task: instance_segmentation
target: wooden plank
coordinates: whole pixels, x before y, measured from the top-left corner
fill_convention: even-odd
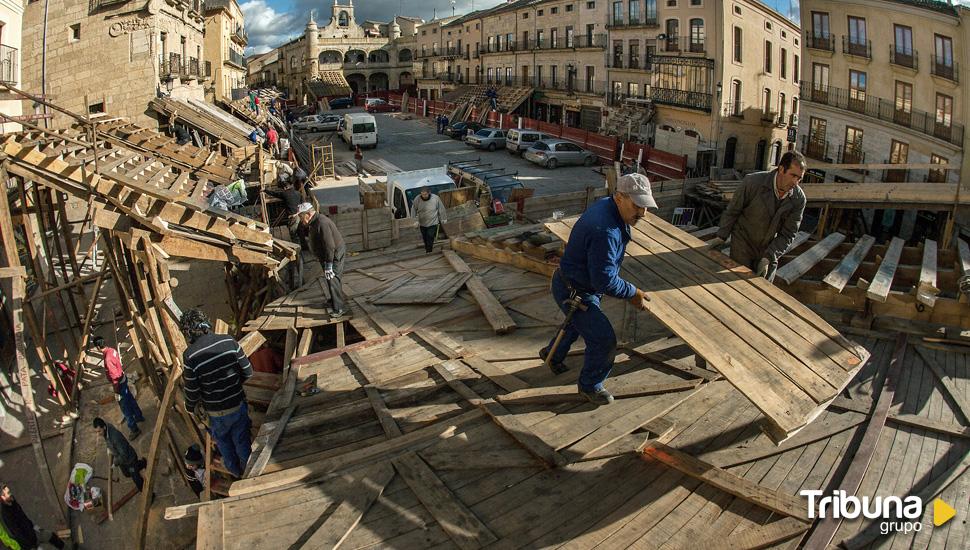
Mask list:
[[[778,268],[775,276],[790,284],[806,273],[819,262],[825,258],[833,249],[845,240],[845,234],[835,232],[829,235],[801,254],[793,260]]]
[[[354,298],[355,304],[362,309],[371,320],[387,335],[395,334],[399,332],[399,327],[391,321],[378,309],[360,297]]]
[[[429,465],[434,470],[463,470],[486,469],[522,468],[541,468],[542,464],[525,451],[519,449],[499,450],[447,451],[428,449],[418,453]]]
[[[461,359],[472,368],[488,378],[493,382],[507,391],[512,392],[530,387],[529,384],[516,376],[509,373],[500,367],[477,356],[466,356]]]
[[[376,387],[368,385],[364,387],[366,394],[377,417],[388,438],[398,437],[404,434],[399,428]]]
[[[923,254],[920,275],[916,290],[917,301],[929,307],[933,307],[940,290],[937,286],[937,245],[936,241],[929,239],[925,239],[923,247]]]
[[[203,507],[199,512],[196,545],[196,550],[222,550],[225,546],[224,536],[225,522],[225,518],[224,505],[218,501]]]
[[[266,341],[265,335],[258,331],[253,331],[248,333],[239,340],[239,344],[244,354],[248,357],[257,351]]]
[[[498,395],[495,400],[508,405],[537,404],[571,402],[583,402],[587,401],[585,397],[579,394],[575,385],[568,385],[522,389],[505,395]],[[701,383],[701,379],[648,384],[616,384],[610,385],[610,390],[615,399],[634,398],[645,396],[675,392],[679,392],[696,388]]]
[[[851,250],[841,261],[823,280],[827,284],[833,287],[840,293],[864,259],[875,242],[875,237],[868,235],[863,235],[854,245]]]
[[[903,239],[894,236],[879,267],[868,288],[866,293],[868,298],[874,300],[881,302],[886,302],[905,242]]]
[[[497,334],[505,334],[512,331],[516,328],[516,324],[499,301],[491,292],[478,275],[473,275],[465,284],[480,307],[489,323]],[[472,271],[467,264],[454,252],[450,250],[443,250],[442,253],[455,270],[460,273],[467,273]]]
[[[251,455],[248,467],[243,476],[245,478],[255,477],[260,476],[267,465],[278,442],[297,406],[296,404],[288,406],[282,416],[269,427],[264,423],[260,430],[262,432],[265,428],[269,428],[264,437],[257,437],[255,444],[259,447],[257,451]]]
[[[549,467],[560,467],[565,465],[568,461],[550,445],[543,440],[500,404],[492,400],[486,400],[479,405],[503,431],[507,433],[519,444]]]
[[[302,330],[295,355],[295,358],[307,356],[310,351],[313,338],[313,331],[310,327]]]
[[[652,442],[643,449],[643,457],[648,460],[655,460],[721,490],[776,513],[794,518],[802,519],[806,514],[805,506],[801,499],[771,490],[731,473],[699,460],[685,453],[658,442]]]
[[[957,386],[955,380],[949,375],[941,364],[924,348],[920,346],[916,346],[916,350],[921,358],[940,382],[943,387],[945,392],[956,406],[960,416],[962,417],[965,424],[970,424],[970,401],[967,400],[966,392],[962,392]]]
[[[366,475],[354,483],[354,488],[307,541],[304,547],[310,549],[337,549],[349,536],[352,531],[371,507],[382,494],[394,475],[394,469],[388,464],[384,463],[367,471]]]
[[[904,361],[907,347],[907,336],[901,332],[897,337],[893,355],[879,385],[874,387],[881,387],[875,406],[862,438],[849,466],[841,480],[830,482],[836,484],[833,489],[837,488],[853,495],[857,493],[874,454],[878,440],[885,424],[900,376],[900,372]],[[828,547],[842,522],[842,518],[834,518],[830,516],[818,521],[815,529],[803,546],[804,550],[822,550]]]
[[[965,277],[970,276],[970,247],[964,239],[958,237],[957,242],[959,261],[958,266],[962,275]],[[964,294],[970,296],[970,290],[966,290]],[[967,289],[970,289],[969,285]]]
[[[970,428],[962,426],[958,424],[946,422],[912,414],[889,414],[888,421],[896,424],[918,428],[942,434],[966,439],[970,439]]]
[[[794,518],[783,518],[768,524],[752,527],[732,535],[725,539],[708,541],[708,545],[701,544],[700,547],[724,548],[726,550],[758,550],[775,546],[805,532],[810,528],[809,524]]]
[[[421,458],[412,452],[393,459],[394,467],[425,507],[456,545],[465,550],[480,549],[498,539],[482,521],[477,518],[446,486]]]

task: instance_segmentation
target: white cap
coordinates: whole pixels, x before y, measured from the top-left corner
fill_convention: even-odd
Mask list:
[[[638,206],[644,208],[657,208],[658,206],[652,195],[650,180],[644,174],[634,173],[625,175],[619,178],[617,182],[616,191],[627,195]]]
[[[297,210],[298,215],[306,213],[314,210],[313,205],[307,202],[305,202],[298,205]]]

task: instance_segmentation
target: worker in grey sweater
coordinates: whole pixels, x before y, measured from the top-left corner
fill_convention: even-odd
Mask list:
[[[431,193],[429,187],[423,187],[419,195],[414,200],[412,204],[412,217],[417,218],[426,253],[430,253],[437,238],[440,226],[447,222],[447,213],[442,201],[437,195]]]
[[[311,203],[301,203],[298,208],[298,214],[300,221],[301,240],[318,259],[324,269],[324,276],[326,280],[331,301],[331,318],[338,318],[344,315],[344,299],[341,280],[344,264],[346,249],[343,238],[334,222],[328,217],[315,211]]]

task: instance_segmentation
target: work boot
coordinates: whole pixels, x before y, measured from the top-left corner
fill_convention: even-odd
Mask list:
[[[347,313],[344,309],[334,311],[332,310],[329,315],[332,319],[336,319],[342,317]]]
[[[568,371],[568,367],[564,363],[560,362],[552,362],[549,366],[552,371],[555,375],[559,375],[564,373]],[[544,363],[548,354],[548,348],[542,348],[539,353],[539,357]]]
[[[592,391],[586,391],[579,387],[579,394],[583,396],[591,402],[597,405],[608,405],[613,403],[614,399],[610,392],[604,388]]]
[[[131,441],[135,439],[140,436],[142,432],[141,431],[137,426],[134,429],[130,431],[128,440]]]

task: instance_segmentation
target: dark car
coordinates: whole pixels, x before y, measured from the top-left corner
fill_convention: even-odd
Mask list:
[[[329,101],[329,105],[331,109],[338,109],[349,108],[353,106],[353,100],[349,97],[343,97],[339,98],[334,98]]]
[[[483,125],[473,121],[467,122],[458,122],[447,126],[444,130],[444,134],[458,140],[463,140],[470,130],[474,133],[483,128]]]
[[[369,98],[365,100],[365,111],[370,113],[379,112],[391,112],[397,110],[389,103],[383,99],[375,98]]]

